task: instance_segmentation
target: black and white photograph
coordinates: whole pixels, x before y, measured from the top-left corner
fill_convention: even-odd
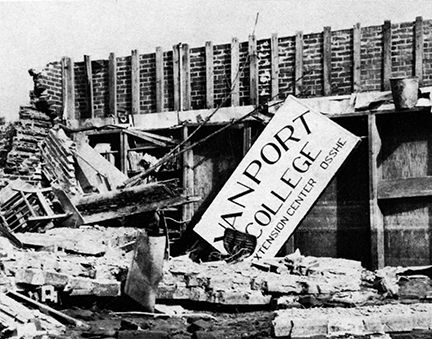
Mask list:
[[[432,0],[407,0],[0,0],[0,338],[34,339],[272,339],[430,339],[432,333]]]

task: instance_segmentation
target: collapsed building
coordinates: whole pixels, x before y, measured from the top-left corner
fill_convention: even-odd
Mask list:
[[[0,202],[2,214],[2,233],[15,249],[4,245],[4,288],[7,293],[0,304],[3,314],[24,313],[19,324],[26,324],[35,317],[15,304],[26,292],[45,302],[72,295],[119,296],[131,270],[130,262],[138,262],[135,230],[164,227],[173,259],[165,267],[157,293],[157,299],[186,300],[224,305],[274,305],[274,300],[291,310],[290,316],[280,310],[274,321],[274,336],[298,336],[389,333],[398,324],[400,330],[431,329],[432,325],[419,316],[432,312],[427,306],[409,309],[411,322],[398,321],[409,311],[396,309],[398,317],[391,318],[383,311],[354,312],[347,322],[333,323],[331,312],[306,326],[303,319],[308,315],[291,311],[300,305],[362,305],[396,295],[413,295],[406,291],[429,280],[429,268],[390,270],[384,267],[430,265],[430,120],[430,92],[431,76],[428,72],[432,21],[418,17],[414,22],[366,27],[357,24],[351,29],[335,31],[326,26],[323,32],[283,37],[273,34],[270,39],[257,40],[252,34],[245,43],[234,37],[230,43],[192,48],[182,43],[167,51],[157,48],[155,53],[141,54],[135,50],[127,57],[118,57],[112,52],[107,60],[92,60],[87,54],[81,63],[67,58],[49,63],[45,69],[28,71],[34,80],[30,106],[20,108],[19,121],[5,128],[1,152],[2,160]],[[255,142],[282,108],[290,95],[357,137],[359,141],[338,172],[330,181],[293,233],[283,239],[277,258],[265,258],[252,264],[243,262],[241,250],[253,245],[253,235],[243,232],[232,234],[234,245],[225,257],[193,230],[213,204],[219,192]],[[415,75],[414,103],[403,106],[390,90],[392,80],[410,80]],[[44,320],[44,329],[58,331],[63,326],[50,318]],[[417,298],[427,301],[431,289],[426,287]],[[367,317],[367,312],[382,315],[379,324]],[[4,328],[13,327],[14,320],[5,316]],[[128,281],[125,289],[133,294],[135,283]],[[51,309],[51,313],[73,323],[78,323]],[[191,251],[192,260],[207,262],[199,264],[181,256]],[[201,233],[211,232],[211,226],[201,225]],[[245,185],[237,197],[243,197],[250,188]],[[232,214],[229,226],[241,215]],[[403,283],[394,283],[401,276],[407,277]],[[328,262],[323,257],[336,258]]]

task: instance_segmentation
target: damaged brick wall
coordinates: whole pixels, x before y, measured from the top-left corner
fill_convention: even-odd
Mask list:
[[[3,127],[0,133],[0,187],[6,186],[8,181],[18,179],[37,185],[41,182],[41,151],[38,144],[47,136],[49,130],[52,126],[52,119],[59,114],[61,107],[61,95],[58,94],[61,87],[61,75],[59,63],[50,63],[46,68],[39,73],[34,70],[29,70],[29,74],[33,77],[34,84],[34,88],[30,93],[30,100],[31,106],[21,106],[18,120]]]
[[[382,90],[383,66],[383,24],[369,27],[361,27],[361,66],[360,91]],[[331,31],[331,95],[350,94],[353,90],[353,29]],[[323,96],[323,32],[303,34],[303,72],[301,97]],[[392,62],[391,77],[413,76],[415,35],[414,28],[415,22],[391,24],[391,56]],[[214,81],[214,104],[218,106],[229,93],[231,84],[231,43],[213,45]],[[295,36],[278,37],[279,77],[279,99],[294,93],[295,77],[294,71],[295,61]],[[192,109],[206,109],[206,59],[205,47],[194,47],[190,46],[191,101]],[[156,103],[156,60],[154,52],[139,55],[140,69],[140,108],[142,113],[155,113]],[[92,72],[94,92],[95,118],[109,115],[108,102],[108,60],[92,61]],[[271,91],[271,38],[257,40],[259,87],[260,101],[265,101],[274,95]],[[116,57],[117,65],[117,93],[118,107],[131,111],[131,56]],[[61,103],[61,66],[59,62],[49,63],[43,74],[44,83],[49,89],[45,92],[51,96],[48,100],[57,111]],[[242,71],[239,81],[240,105],[250,105],[249,90],[248,41],[239,43],[239,67]],[[173,48],[169,46],[163,54],[164,62],[164,111],[174,110],[173,83]],[[77,118],[86,116],[84,62],[75,63],[75,98]],[[423,86],[430,86],[432,82],[432,74],[426,71],[430,68],[429,62],[432,58],[432,20],[423,20],[424,53],[423,64]],[[225,105],[230,107],[231,101],[227,100]]]
[[[3,139],[4,147],[2,148],[4,163],[1,164],[0,173],[0,186],[5,186],[8,180],[20,179],[36,185],[41,181],[41,153],[39,147],[39,142],[45,138],[49,129],[52,125],[51,120],[46,114],[37,110],[33,107],[20,107],[19,120],[9,126],[7,133],[7,137]]]
[[[60,116],[62,108],[62,85],[61,62],[51,62],[39,72],[35,70],[29,70],[30,75],[33,77],[34,84],[34,88],[30,93],[30,104],[34,106],[38,110],[45,113],[49,116]]]

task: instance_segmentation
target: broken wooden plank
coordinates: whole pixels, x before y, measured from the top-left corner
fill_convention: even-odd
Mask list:
[[[151,133],[138,130],[126,129],[123,130],[124,134],[125,133],[152,143],[158,146],[163,147],[168,147],[173,146],[173,143],[169,143],[165,141],[172,141],[172,139],[164,140],[155,136]]]
[[[383,180],[379,181],[377,189],[378,199],[393,199],[397,198],[418,197],[423,197],[432,196],[432,177],[420,177],[418,178],[407,178],[403,179]]]
[[[111,206],[111,208],[107,210],[99,212],[93,212],[84,210],[82,205],[78,206],[86,224],[94,224],[103,221],[116,219],[146,212],[159,210],[168,207],[179,206],[190,203],[196,202],[201,199],[197,197],[173,197],[175,198],[170,198],[148,203],[139,203],[135,205],[119,206]]]
[[[40,310],[57,317],[67,323],[82,328],[86,328],[86,329],[90,328],[90,326],[84,322],[73,318],[44,304],[25,296],[17,292],[11,291],[10,290],[7,294],[12,296],[16,299],[22,300],[31,305],[34,307],[39,308]]]
[[[153,312],[156,301],[157,287],[163,276],[163,265],[167,240],[166,236],[149,236],[144,232],[140,232],[137,237],[133,260],[128,271],[125,287],[125,294],[129,296],[143,306],[146,311]]]
[[[75,154],[77,162],[91,184],[102,189],[104,185],[108,191],[123,183],[128,177],[118,169],[87,143],[84,137],[78,138],[76,145],[77,147]]]

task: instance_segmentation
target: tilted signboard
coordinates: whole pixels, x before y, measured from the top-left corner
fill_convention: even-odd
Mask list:
[[[313,110],[294,97],[288,97],[245,156],[204,214],[193,230],[222,253],[227,254],[222,242],[225,229],[230,228],[256,236],[257,244],[252,258],[257,259],[268,257],[274,257],[312,207],[315,202],[334,176],[347,157],[360,141],[360,139],[320,113]]]

